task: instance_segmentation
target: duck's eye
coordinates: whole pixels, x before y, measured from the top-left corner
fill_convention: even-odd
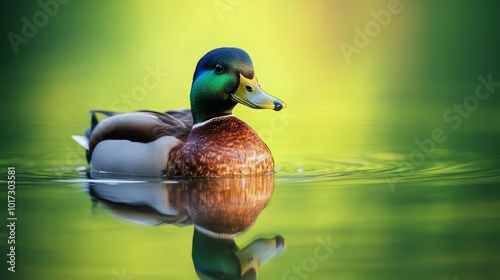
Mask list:
[[[215,67],[215,73],[219,74],[223,73],[224,69],[224,68],[221,64],[217,64]]]
[[[217,274],[218,279],[225,279],[225,276],[223,271],[218,271]]]

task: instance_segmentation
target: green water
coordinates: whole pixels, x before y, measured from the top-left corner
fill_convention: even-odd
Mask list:
[[[390,21],[371,37],[348,58],[339,46],[343,43],[356,44],[357,29],[366,30],[392,1],[257,1],[123,1],[119,4],[96,1],[73,1],[58,5],[58,10],[26,38],[30,40],[13,47],[7,33],[23,34],[25,19],[33,23],[36,13],[44,10],[37,1],[30,4],[10,2],[3,4],[0,47],[1,54],[0,153],[0,279],[136,279],[197,279],[192,256],[193,246],[199,257],[211,247],[209,261],[226,254],[234,262],[235,249],[260,252],[249,260],[262,260],[258,279],[500,279],[500,86],[500,67],[497,1],[400,1],[401,12],[392,14]],[[265,190],[239,196],[245,203],[226,199],[225,204],[253,208],[251,196],[266,201],[267,207],[247,219],[254,223],[232,240],[221,242],[202,237],[193,242],[194,227],[186,216],[173,224],[172,218],[138,205],[132,198],[142,198],[142,205],[162,197],[148,191],[180,192],[185,199],[193,194],[180,188],[186,183],[138,178],[89,178],[83,149],[71,140],[70,135],[81,135],[90,123],[89,109],[162,111],[189,106],[188,94],[193,72],[198,59],[209,50],[221,46],[235,46],[245,49],[252,57],[260,83],[267,92],[287,102],[288,107],[280,112],[255,110],[238,105],[233,113],[253,127],[271,148],[276,164],[276,174]],[[8,167],[15,167],[15,210],[12,217],[8,215]],[[15,245],[15,272],[10,272],[8,261],[11,247]],[[145,78],[157,83],[141,92]],[[219,220],[229,223],[235,217],[224,213]],[[11,232],[8,218],[17,218]],[[277,248],[282,236],[287,248]],[[156,218],[164,223],[152,227]],[[134,219],[124,215],[137,212]],[[245,191],[257,186],[247,184]]]
[[[248,230],[235,238],[236,244],[242,248],[258,237],[284,236],[287,248],[260,269],[259,279],[397,279],[495,279],[500,273],[498,258],[500,225],[499,157],[491,151],[498,141],[498,136],[475,133],[468,137],[481,137],[481,145],[468,141],[466,136],[454,146],[438,147],[421,165],[412,167],[400,162],[406,155],[397,145],[406,142],[406,137],[381,126],[378,143],[391,139],[390,146],[378,145],[355,150],[359,157],[335,156],[336,148],[327,138],[314,146],[279,157],[274,189],[269,202]],[[147,226],[123,220],[89,194],[89,184],[101,184],[119,191],[123,184],[132,185],[140,191],[144,178],[129,178],[125,181],[92,180],[87,178],[85,165],[70,163],[83,158],[83,153],[75,154],[68,152],[68,161],[55,161],[53,156],[42,152],[66,146],[69,151],[81,151],[66,138],[57,143],[36,147],[19,154],[14,148],[2,162],[5,178],[8,166],[16,166],[16,273],[6,272],[7,234],[2,229],[2,275],[2,279],[196,279],[192,256],[193,225],[180,226],[170,225]],[[2,207],[6,208],[6,192],[2,187]],[[178,183],[166,183],[164,187],[176,188]],[[1,219],[7,224],[4,210]],[[321,249],[326,242],[328,249]]]

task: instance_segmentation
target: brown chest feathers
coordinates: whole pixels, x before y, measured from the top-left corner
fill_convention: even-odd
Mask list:
[[[242,121],[233,116],[226,116],[214,119],[200,126],[193,128],[185,144],[175,148],[170,152],[169,159],[165,173],[168,176],[211,176],[244,175],[274,172],[274,162],[271,152],[267,146],[254,131],[254,130]]]

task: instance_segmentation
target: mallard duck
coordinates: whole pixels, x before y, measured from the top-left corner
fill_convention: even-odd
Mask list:
[[[258,174],[255,175],[181,179],[171,183],[163,181],[117,181],[111,185],[109,180],[93,180],[88,183],[88,190],[93,202],[102,206],[117,218],[140,225],[154,226],[162,224],[171,224],[179,226],[194,224],[194,230],[191,249],[194,267],[199,279],[256,279],[262,267],[273,259],[285,249],[286,241],[280,234],[270,238],[255,238],[246,245],[241,247],[236,244],[235,239],[251,227],[271,199],[274,188],[274,174]],[[95,179],[102,179],[97,173]]]
[[[231,110],[239,103],[255,109],[271,109],[278,111],[286,107],[285,103],[263,91],[256,77],[251,59],[245,51],[237,48],[218,48],[207,53],[199,60],[194,73],[190,96],[191,109],[178,110],[162,113],[150,111],[142,111],[127,113],[120,113],[105,111],[92,111],[92,128],[86,132],[86,137],[73,136],[74,139],[87,149],[87,159],[93,172],[151,176],[183,176],[181,177],[240,175],[267,173],[274,172],[274,161],[270,150],[253,129],[244,122],[233,115]],[[100,112],[108,117],[99,122],[96,116]]]

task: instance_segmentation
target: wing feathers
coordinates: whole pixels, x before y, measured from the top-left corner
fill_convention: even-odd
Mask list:
[[[90,138],[88,142],[88,147],[90,154],[99,142],[110,139],[125,140],[146,143],[154,141],[159,138],[165,136],[173,136],[181,141],[185,142],[192,128],[191,110],[187,109],[186,110],[172,111],[165,113],[161,113],[149,111],[141,111],[129,113],[116,113],[105,111],[92,111],[92,127]],[[94,113],[103,113],[109,117],[97,123],[97,119]],[[73,138],[81,145],[79,140]]]

